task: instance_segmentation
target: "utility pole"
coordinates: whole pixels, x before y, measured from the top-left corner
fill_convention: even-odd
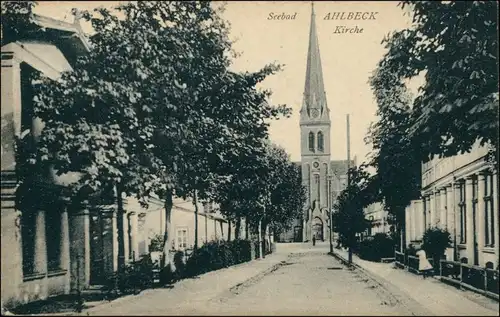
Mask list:
[[[263,253],[263,248],[262,229],[262,220],[265,214],[266,210],[265,202],[262,203],[263,210],[263,214],[260,218],[258,224],[258,243],[259,249],[258,247],[259,253],[259,259],[263,259],[264,258]]]
[[[328,201],[327,199],[328,210],[330,221],[329,235],[330,253],[333,254],[333,244],[332,239],[333,223],[332,210],[332,206],[331,187],[332,175],[329,175],[328,178]]]
[[[350,168],[350,129],[349,114],[346,115],[347,131],[347,188],[349,188],[350,184],[350,176],[349,172]],[[348,262],[350,266],[352,263],[352,247],[351,245],[353,241],[349,241],[348,256]],[[349,234],[348,240],[352,240],[351,234]]]

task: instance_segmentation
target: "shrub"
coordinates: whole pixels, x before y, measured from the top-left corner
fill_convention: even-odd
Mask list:
[[[362,241],[360,241],[356,250],[360,258],[371,261],[375,261],[379,262],[383,258],[389,257],[393,257],[395,244],[394,240],[389,236],[383,233],[378,233],[371,237],[370,237]]]
[[[152,286],[152,263],[149,256],[144,256],[139,260],[125,266],[124,269],[113,273],[108,279],[105,286],[108,292],[119,291],[126,294],[143,290]]]
[[[150,242],[149,249],[150,252],[162,252],[164,247],[164,239],[163,235],[159,234],[156,234],[151,240]]]
[[[174,260],[173,258],[175,269],[173,273],[175,280],[178,280],[183,278],[185,274],[185,265],[186,267],[184,260],[185,255],[183,251],[177,251],[174,255]]]
[[[165,265],[167,266],[161,268],[160,271],[160,284],[164,285],[173,283],[176,279],[175,275],[170,264]]]
[[[438,265],[440,258],[444,255],[446,248],[451,246],[451,237],[450,233],[446,230],[435,227],[434,228],[430,228],[425,231],[423,237],[423,241],[422,248],[428,256],[432,258],[435,265]]]
[[[235,240],[230,242],[224,241],[213,241],[206,243],[201,247],[193,252],[187,261],[185,267],[185,276],[191,277],[211,271],[231,266],[232,265],[242,263],[250,260],[250,242],[243,240]]]
[[[233,258],[236,265],[237,264],[250,261],[251,259],[251,242],[247,240],[238,239],[230,242],[230,247],[233,254]]]

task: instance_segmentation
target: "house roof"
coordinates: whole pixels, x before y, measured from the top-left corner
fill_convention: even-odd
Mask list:
[[[80,20],[75,18],[75,22],[71,23],[54,19],[49,17],[34,14],[34,23],[41,27],[45,29],[49,29],[71,33],[73,38],[77,39],[86,51],[90,51],[91,46],[81,27]]]

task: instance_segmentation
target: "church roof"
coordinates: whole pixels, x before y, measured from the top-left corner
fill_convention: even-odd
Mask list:
[[[324,86],[320,53],[317,33],[315,21],[314,5],[312,5],[309,40],[305,81],[304,95],[302,108],[301,112],[305,114],[312,108],[315,108],[321,111],[321,115],[328,114],[328,111]]]

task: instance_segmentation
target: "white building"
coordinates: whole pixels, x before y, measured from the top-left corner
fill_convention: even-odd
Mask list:
[[[384,208],[382,203],[377,202],[368,206],[364,209],[365,219],[370,220],[372,224],[371,228],[369,228],[367,232],[368,236],[372,236],[378,233],[386,233],[386,234],[390,232],[390,226],[388,222],[388,212]]]
[[[452,247],[447,250],[446,255],[448,260],[464,261],[470,264],[482,266],[497,267],[499,256],[499,242],[498,219],[499,215],[498,202],[499,197],[497,176],[498,170],[493,170],[491,165],[485,160],[488,149],[476,144],[470,153],[464,154],[442,159],[436,158],[422,165],[422,199],[414,202],[406,209],[406,243],[420,244],[425,229],[436,226],[448,230],[451,234],[453,241]]]
[[[171,250],[186,250],[193,249],[195,241],[195,227],[196,220],[195,211],[195,207],[192,199],[174,198],[171,214],[171,218],[169,240],[169,246]],[[236,227],[234,223],[229,223],[221,214],[217,204],[198,202],[198,221],[197,225],[198,231],[198,247],[202,246],[207,241],[235,239],[235,231]],[[155,207],[150,206],[145,216],[144,231],[149,241],[157,235],[163,235],[165,231],[165,208],[161,205],[157,203]],[[246,238],[245,222],[241,221],[240,238]]]
[[[1,157],[1,296],[2,306],[7,308],[57,295],[67,294],[77,288],[85,288],[92,284],[101,284],[117,267],[118,246],[117,235],[118,220],[122,220],[125,237],[125,256],[127,261],[141,254],[138,245],[144,245],[138,236],[138,223],[141,216],[139,207],[135,206],[133,200],[124,200],[126,213],[118,217],[113,200],[105,201],[98,197],[90,197],[88,201],[69,200],[63,195],[66,185],[77,180],[78,175],[70,173],[58,176],[54,173],[45,173],[35,182],[19,183],[18,155],[22,155],[24,148],[18,145],[16,154],[15,139],[20,138],[35,145],[43,129],[43,122],[33,116],[32,73],[40,73],[53,80],[57,80],[64,71],[70,71],[77,57],[89,53],[90,46],[82,31],[78,19],[72,24],[37,15],[33,15],[33,22],[44,32],[25,32],[17,39],[2,46],[1,51]],[[29,170],[26,174],[39,176],[35,170]]]

